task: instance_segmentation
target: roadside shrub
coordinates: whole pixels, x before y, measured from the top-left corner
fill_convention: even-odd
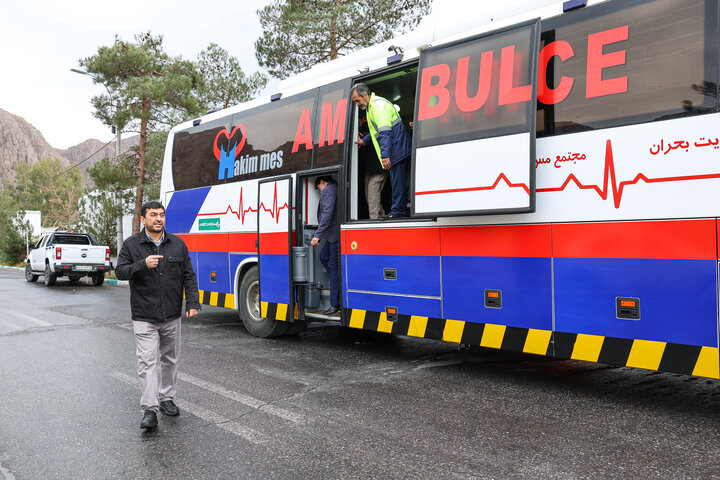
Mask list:
[[[26,255],[26,241],[21,231],[27,228],[23,225],[17,225],[18,221],[10,216],[6,221],[5,228],[5,234],[0,237],[0,260],[5,264],[12,265],[16,265],[22,262]]]

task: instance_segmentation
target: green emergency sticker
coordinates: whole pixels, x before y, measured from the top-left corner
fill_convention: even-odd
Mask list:
[[[202,231],[203,230],[220,230],[220,218],[209,218],[205,219],[198,219],[198,229]]]

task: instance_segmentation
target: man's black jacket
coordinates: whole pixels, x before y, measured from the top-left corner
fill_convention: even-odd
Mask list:
[[[121,249],[115,269],[116,277],[121,280],[129,280],[131,293],[131,308],[133,320],[158,323],[179,318],[182,313],[183,290],[186,298],[186,309],[200,309],[198,286],[187,248],[183,240],[175,235],[165,232],[165,238],[162,244],[158,247],[148,238],[146,232],[142,231],[126,239]],[[144,261],[148,255],[162,255],[157,268],[148,269]]]

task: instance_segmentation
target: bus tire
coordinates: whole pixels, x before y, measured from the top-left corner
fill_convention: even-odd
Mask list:
[[[265,338],[279,336],[285,334],[288,328],[288,323],[261,317],[260,310],[260,293],[259,270],[257,266],[253,266],[245,274],[240,285],[239,291],[238,308],[240,317],[249,333],[257,337]]]

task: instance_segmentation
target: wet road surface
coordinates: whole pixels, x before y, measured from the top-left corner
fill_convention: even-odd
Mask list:
[[[307,479],[351,479],[384,478],[410,479],[599,478],[720,478],[720,395],[719,382],[691,377],[456,346],[439,342],[345,329],[330,323],[314,323],[301,335],[269,340],[250,337],[233,311],[206,306],[197,318],[183,321],[183,345],[176,402],[182,411],[180,417],[159,416],[160,427],[146,434],[140,429],[139,386],[135,373],[134,341],[129,318],[129,289],[105,284],[102,288],[60,279],[55,287],[26,283],[22,271],[0,269],[0,294],[4,310],[0,322],[0,480],[145,478],[168,479]]]

